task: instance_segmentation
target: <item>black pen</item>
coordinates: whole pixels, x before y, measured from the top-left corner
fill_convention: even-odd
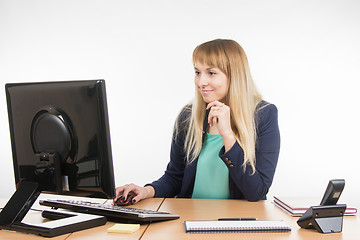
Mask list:
[[[255,218],[219,218],[218,221],[254,221],[258,219]]]

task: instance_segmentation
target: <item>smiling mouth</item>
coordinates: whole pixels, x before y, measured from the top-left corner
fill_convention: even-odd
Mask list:
[[[201,93],[204,94],[208,94],[212,92],[214,90],[201,90]]]

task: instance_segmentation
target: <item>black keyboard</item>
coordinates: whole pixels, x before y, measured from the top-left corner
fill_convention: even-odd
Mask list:
[[[170,220],[178,219],[179,215],[169,213],[165,212],[160,212],[149,210],[134,208],[105,204],[86,201],[70,200],[39,200],[39,204],[42,205],[51,207],[54,209],[60,208],[69,210],[74,212],[87,213],[97,215],[105,216],[108,220],[118,222],[130,222],[141,223]]]

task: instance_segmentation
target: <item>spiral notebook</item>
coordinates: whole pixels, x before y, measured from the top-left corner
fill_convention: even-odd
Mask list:
[[[185,229],[186,233],[207,233],[230,232],[288,232],[292,229],[283,221],[276,221],[270,220],[266,221],[262,221],[257,220],[257,221],[184,221]]]

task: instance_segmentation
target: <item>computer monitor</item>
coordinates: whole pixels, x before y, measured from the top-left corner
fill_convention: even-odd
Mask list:
[[[17,187],[22,181],[37,182],[39,191],[90,197],[115,198],[115,187],[109,127],[105,80],[87,80],[80,81],[19,83],[5,84],[6,92],[10,130],[15,180]]]
[[[15,179],[17,189],[0,213],[0,229],[5,229],[37,234],[50,237],[106,224],[106,217],[79,213],[66,214],[66,222],[59,218],[56,223],[45,222],[41,224],[30,225],[21,222],[41,192],[91,197],[110,198],[115,198],[115,188],[109,126],[105,84],[105,80],[88,80],[80,81],[19,83],[5,84],[6,93]]]

